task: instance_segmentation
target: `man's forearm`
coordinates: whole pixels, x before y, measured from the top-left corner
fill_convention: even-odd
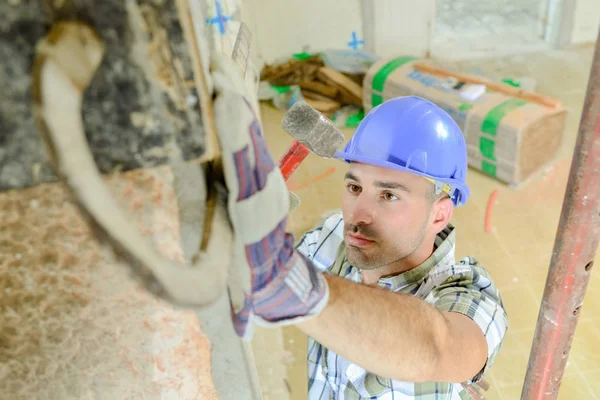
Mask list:
[[[416,382],[433,380],[440,356],[440,338],[444,337],[448,328],[444,315],[432,306],[413,296],[395,293],[359,284],[338,277],[327,275],[330,292],[330,302],[318,317],[299,323],[298,327],[322,345],[371,372],[378,375],[398,380]]]

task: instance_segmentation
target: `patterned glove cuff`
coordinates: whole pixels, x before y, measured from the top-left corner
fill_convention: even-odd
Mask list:
[[[310,261],[301,254],[294,250],[294,251],[285,267],[286,271],[279,271],[278,276],[261,290],[253,294],[253,314],[259,319],[258,323],[262,322],[271,326],[276,325],[294,324],[306,319],[320,314],[327,304],[329,296],[329,291],[327,283],[322,273],[315,268]]]

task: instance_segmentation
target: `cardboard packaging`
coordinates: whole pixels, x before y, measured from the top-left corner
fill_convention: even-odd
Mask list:
[[[469,166],[509,184],[517,186],[538,172],[554,159],[563,136],[568,111],[557,100],[535,93],[527,92],[506,84],[489,80],[485,78],[447,70],[424,61],[410,57],[399,57],[394,59],[381,60],[371,66],[363,81],[363,102],[366,114],[374,107],[391,98],[412,95],[421,97],[433,102],[448,112],[461,128],[467,142]]]

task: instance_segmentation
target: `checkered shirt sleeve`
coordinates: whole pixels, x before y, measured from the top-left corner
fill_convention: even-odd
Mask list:
[[[469,383],[478,382],[493,363],[499,350],[508,327],[507,316],[500,296],[487,271],[480,266],[477,260],[471,257],[466,257],[455,265],[443,266],[436,268],[436,273],[448,277],[433,289],[426,300],[432,304],[441,311],[460,313],[470,318],[477,324],[484,334],[488,347],[488,357],[485,367]]]

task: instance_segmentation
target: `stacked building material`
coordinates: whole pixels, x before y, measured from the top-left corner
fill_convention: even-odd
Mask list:
[[[392,97],[415,95],[429,100],[446,110],[460,126],[466,138],[470,166],[509,184],[518,185],[541,169],[555,157],[563,136],[567,113],[558,100],[523,90],[504,83],[441,68],[428,62],[410,57],[400,57],[393,59],[381,60],[373,64],[365,76],[363,88],[364,106],[366,112]]]
[[[276,65],[266,65],[261,72],[261,80],[277,87],[284,87],[285,91],[291,86],[298,86],[305,101],[313,107],[327,115],[331,115],[344,106],[351,105],[362,107],[362,81],[365,74],[353,74],[340,72],[326,65],[319,55],[307,55],[303,57],[298,57]]]

